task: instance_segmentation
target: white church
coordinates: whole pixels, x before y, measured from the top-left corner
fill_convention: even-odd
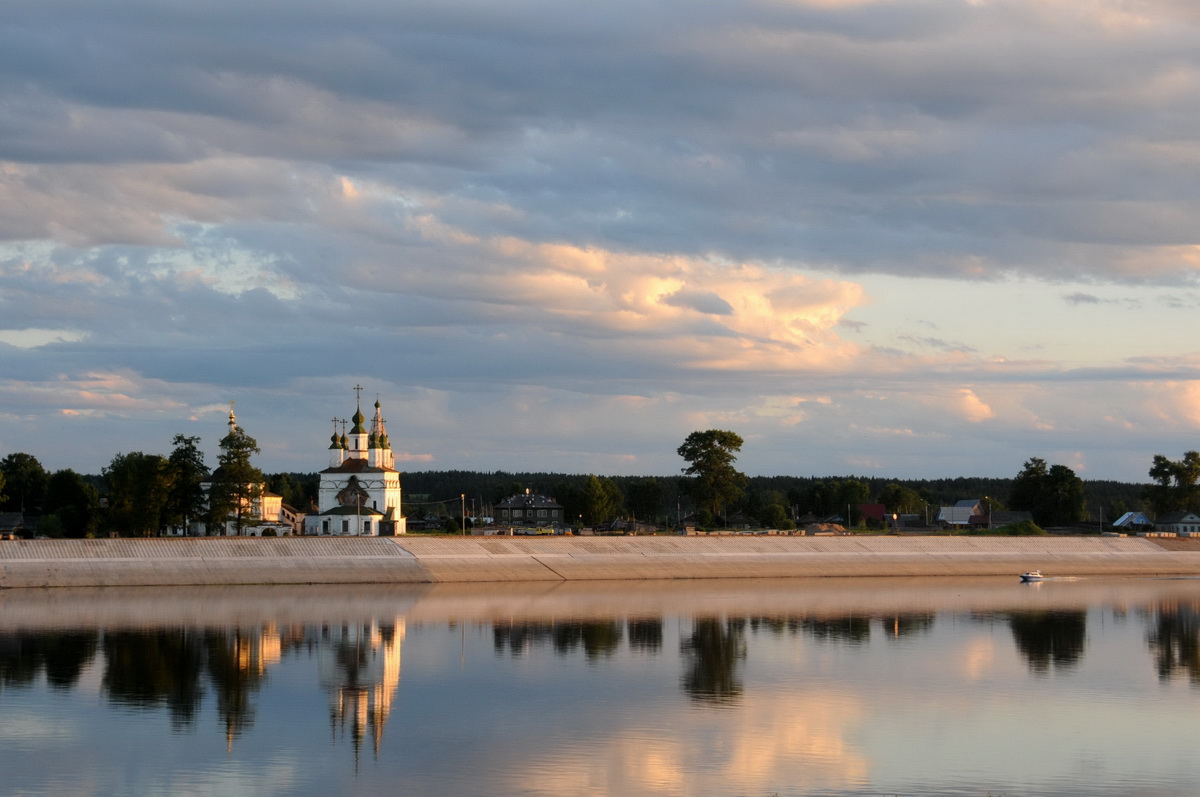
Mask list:
[[[374,415],[368,429],[361,407],[360,398],[356,398],[356,408],[349,433],[345,433],[345,421],[334,420],[334,429],[331,438],[329,467],[319,473],[318,513],[306,516],[304,520],[304,535],[365,536],[392,536],[406,533],[406,522],[401,512],[401,496],[400,475],[394,466],[394,456],[391,449],[379,401],[374,402]],[[356,394],[361,396],[361,386],[355,386]],[[342,423],[342,434],[337,428]]]

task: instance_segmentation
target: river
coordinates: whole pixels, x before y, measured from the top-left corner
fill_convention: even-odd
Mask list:
[[[1200,774],[1200,581],[1193,579],[1062,579],[1026,586],[1012,579],[827,579],[346,587],[3,590],[0,599],[0,792],[19,795],[814,795],[1195,795]]]

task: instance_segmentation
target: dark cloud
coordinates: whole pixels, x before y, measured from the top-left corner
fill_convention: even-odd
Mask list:
[[[233,395],[322,416],[343,382],[376,377],[442,435],[478,415],[481,420],[457,455],[502,468],[495,458],[527,442],[538,421],[551,424],[562,463],[581,463],[598,427],[634,416],[644,418],[645,447],[668,452],[664,458],[630,460],[607,436],[602,464],[667,471],[681,426],[724,423],[758,430],[775,463],[801,447],[809,417],[848,425],[856,413],[880,413],[868,393],[896,372],[917,380],[937,396],[892,386],[906,412],[878,418],[865,445],[896,452],[920,434],[971,434],[1016,418],[1036,429],[1057,429],[1037,398],[974,397],[955,405],[961,386],[1188,377],[1190,368],[1126,359],[1085,373],[1057,363],[982,361],[990,329],[947,329],[936,301],[984,308],[988,284],[1014,277],[1055,284],[1073,316],[1111,302],[1132,313],[1151,301],[1110,287],[1151,287],[1166,311],[1192,308],[1199,14],[1187,3],[1151,2],[1127,16],[1092,4],[930,2],[656,4],[480,0],[46,0],[7,7],[0,23],[0,307],[7,336],[68,330],[60,342],[0,346],[0,359],[14,377],[6,398],[9,414],[22,415],[22,393],[62,394],[70,417],[138,418],[165,435],[170,417],[221,418],[210,409]],[[818,285],[810,274],[923,276],[964,285],[955,300],[914,295],[905,302],[940,318],[936,335],[897,339],[921,356],[870,338],[890,328],[870,315],[869,301],[845,284]],[[1046,321],[1013,313],[1012,325],[1045,324],[1047,341],[1064,337]],[[787,403],[798,382],[826,387]]]

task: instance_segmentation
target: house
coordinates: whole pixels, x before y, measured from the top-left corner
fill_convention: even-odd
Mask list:
[[[24,515],[20,512],[6,512],[0,514],[0,539],[4,539],[9,540],[16,539],[19,533],[25,529],[25,522]]]
[[[390,536],[406,534],[407,529],[405,518],[401,513],[401,497],[400,474],[394,467],[394,456],[383,418],[380,401],[375,401],[373,418],[368,428],[358,397],[349,435],[345,434],[345,422],[335,420],[329,448],[329,467],[321,471],[317,513],[304,517],[304,531],[306,535],[371,536]],[[342,434],[338,433],[338,423],[343,423]],[[356,396],[360,396],[361,387],[356,387]]]
[[[952,506],[944,506],[939,509],[935,521],[944,526],[966,527],[970,525],[972,518],[981,514],[982,501],[976,499],[965,499],[957,502]]]
[[[1112,523],[1113,527],[1118,529],[1138,531],[1154,525],[1145,514],[1141,512],[1131,511],[1125,513]]]
[[[1154,523],[1155,531],[1160,534],[1174,534],[1180,536],[1200,535],[1200,515],[1190,511],[1178,511],[1166,513],[1157,518]]]
[[[497,523],[503,525],[542,526],[553,526],[562,525],[564,521],[564,508],[552,499],[539,494],[534,494],[527,488],[525,493],[510,496],[494,506]]]
[[[858,506],[858,510],[862,519],[879,523],[883,523],[886,518],[890,522],[891,518],[891,514],[887,512],[886,506],[881,503],[863,503]]]

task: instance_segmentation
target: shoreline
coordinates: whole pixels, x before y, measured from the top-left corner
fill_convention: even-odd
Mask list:
[[[0,588],[143,586],[223,586],[289,584],[408,584],[770,578],[987,576],[1012,575],[1035,568],[1053,576],[1200,576],[1200,541],[1089,536],[1073,537],[864,536],[817,537],[763,536],[670,537],[408,537],[359,538],[299,537],[263,538],[121,539],[0,541]]]

